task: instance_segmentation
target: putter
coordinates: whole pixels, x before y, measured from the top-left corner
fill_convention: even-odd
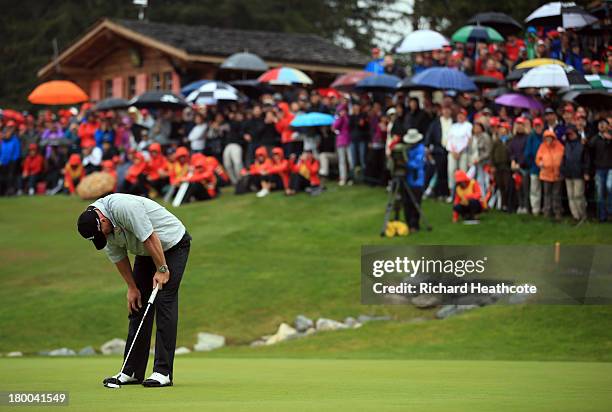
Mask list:
[[[122,374],[128,360],[134,345],[137,339],[142,326],[149,310],[149,309],[153,304],[160,286],[158,284],[153,290],[148,300],[147,306],[141,321],[131,344],[122,366],[120,372]],[[109,381],[103,384],[105,387],[115,389],[121,388],[121,384],[118,378],[113,381]]]

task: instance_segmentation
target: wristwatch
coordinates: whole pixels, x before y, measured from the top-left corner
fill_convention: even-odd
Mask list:
[[[168,266],[166,265],[161,265],[157,270],[158,272],[163,273],[167,273],[168,271]]]

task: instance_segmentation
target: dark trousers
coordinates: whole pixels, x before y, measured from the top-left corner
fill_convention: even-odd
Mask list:
[[[188,203],[193,199],[197,201],[210,200],[211,197],[206,188],[202,183],[197,182],[193,182],[189,184],[186,194],[184,198],[184,203]]]
[[[301,175],[297,173],[295,173],[291,175],[289,186],[290,184],[290,188],[296,192],[304,191],[306,188],[310,187],[310,181]]]
[[[12,162],[5,165],[0,165],[0,196],[5,195],[11,195],[15,193],[16,186],[17,182],[16,175],[17,177],[16,170],[18,167],[18,162]]]
[[[502,202],[502,208],[507,211],[510,206],[509,202],[513,188],[511,185],[512,183],[512,178],[510,170],[504,169],[497,169],[495,172],[495,183],[498,189],[501,196]]]
[[[467,205],[456,204],[452,209],[459,214],[464,220],[470,220],[474,219],[474,216],[482,212],[482,206],[481,202],[475,199],[470,199]]]
[[[148,360],[154,315],[156,320],[155,358],[153,370],[164,375],[170,375],[170,379],[173,380],[173,365],[176,343],[178,316],[178,291],[189,256],[191,237],[187,232],[179,243],[164,253],[170,274],[169,280],[158,293],[156,299],[145,320],[124,371],[128,375],[133,375],[138,379],[144,378]],[[129,325],[127,341],[124,356],[126,356],[140,323],[153,287],[153,278],[157,269],[151,257],[145,256],[136,256],[134,263],[133,276],[136,284],[140,292],[143,305],[140,310],[129,315]]]
[[[432,156],[435,163],[436,183],[434,187],[434,195],[437,197],[445,197],[449,196],[448,179],[448,157],[446,151],[442,153],[433,153]]]
[[[404,211],[406,222],[410,229],[419,230],[420,228],[419,222],[420,220],[420,213],[419,213],[423,191],[423,187],[412,187],[408,188],[405,182],[401,186],[401,192],[402,202],[404,206]],[[414,202],[408,192],[409,189],[413,196],[416,203]]]
[[[561,190],[562,182],[560,181],[552,182],[542,181],[543,193],[543,212],[545,216],[550,216],[553,211],[556,217],[561,217],[563,212],[561,198]]]

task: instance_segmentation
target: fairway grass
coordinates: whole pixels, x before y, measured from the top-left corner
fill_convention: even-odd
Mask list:
[[[104,388],[101,383],[102,378],[114,372],[120,366],[120,359],[115,357],[47,359],[43,358],[0,359],[0,388],[5,391],[69,391],[69,410],[88,411],[221,411],[471,411],[609,411],[612,404],[612,363],[468,361],[339,360],[255,359],[210,359],[188,356],[177,358],[175,365],[175,386],[171,388],[153,389],[133,385],[114,390]],[[22,409],[30,411],[49,410],[49,407]]]

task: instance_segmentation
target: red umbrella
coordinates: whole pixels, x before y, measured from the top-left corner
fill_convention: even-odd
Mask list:
[[[56,80],[43,83],[36,87],[28,97],[29,101],[34,104],[49,105],[64,105],[80,103],[89,100],[88,96],[79,86],[72,82],[68,81],[59,81]]]
[[[332,88],[343,90],[352,89],[358,82],[374,74],[370,72],[360,71],[353,71],[340,76],[329,86]]]
[[[24,116],[21,113],[11,109],[4,109],[2,112],[2,117],[7,120],[9,120],[7,119],[13,120],[18,123],[23,123],[25,120]]]
[[[321,97],[330,97],[340,98],[341,95],[339,91],[333,88],[318,88],[317,91]]]

